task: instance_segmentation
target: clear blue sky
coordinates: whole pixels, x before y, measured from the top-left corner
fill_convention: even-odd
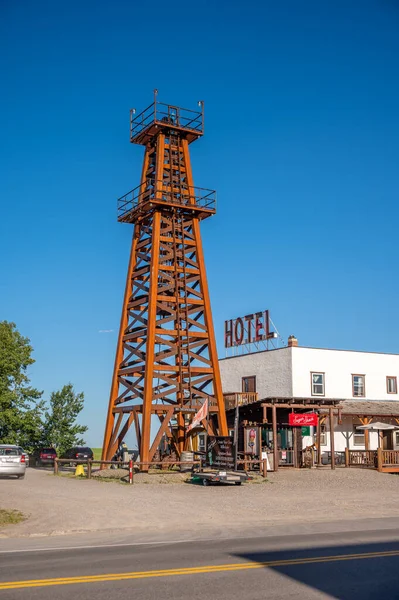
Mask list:
[[[293,332],[302,345],[394,352],[399,352],[398,284],[399,44],[399,5],[395,0],[307,1],[134,2],[126,0],[44,1],[2,0],[0,8],[0,37],[2,84],[0,99],[0,208],[0,318],[15,321],[21,332],[31,338],[37,362],[31,370],[32,382],[47,394],[70,381],[87,397],[82,420],[91,425],[87,441],[94,446],[101,444],[132,228],[116,222],[116,198],[138,185],[143,149],[128,143],[129,107],[143,108],[151,102],[153,87],[159,88],[159,100],[195,108],[197,100],[205,99],[206,135],[191,147],[196,185],[218,190],[218,214],[202,226],[219,352],[223,355],[223,320],[267,308],[285,340]]]

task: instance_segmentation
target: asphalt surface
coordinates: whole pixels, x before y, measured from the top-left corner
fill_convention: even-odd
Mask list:
[[[25,540],[25,550],[0,542],[0,599],[91,600],[140,598],[140,600],[165,599],[207,599],[230,600],[234,598],[249,600],[338,598],[343,600],[391,598],[399,598],[399,529],[357,530],[350,531],[274,536],[269,535],[247,538],[137,544],[126,540],[123,544],[110,538],[90,546],[86,538],[66,539],[64,549],[59,540]]]

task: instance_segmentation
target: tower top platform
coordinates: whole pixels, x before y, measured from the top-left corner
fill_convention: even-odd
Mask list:
[[[198,102],[200,110],[196,111],[162,103],[157,100],[157,90],[154,90],[154,101],[141,113],[136,115],[135,109],[131,109],[130,114],[130,142],[136,144],[145,145],[161,131],[168,130],[183,134],[189,144],[202,136],[204,129],[204,104],[202,100]]]

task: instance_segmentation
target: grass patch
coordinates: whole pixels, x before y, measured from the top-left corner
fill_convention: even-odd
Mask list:
[[[101,460],[102,448],[92,448],[93,454],[93,460]]]
[[[0,527],[12,524],[16,524],[24,520],[25,516],[20,511],[12,509],[10,510],[0,509]]]
[[[121,479],[104,478],[100,477],[96,477],[92,479],[94,481],[104,483],[120,483],[121,481]]]

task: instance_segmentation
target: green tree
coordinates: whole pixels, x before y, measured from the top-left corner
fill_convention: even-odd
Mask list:
[[[75,393],[72,384],[67,384],[59,391],[52,393],[49,401],[50,407],[45,416],[45,436],[46,444],[56,447],[59,457],[70,447],[83,444],[84,440],[81,436],[87,431],[87,427],[76,423],[76,420],[84,405],[84,393]]]
[[[0,443],[10,443],[19,444],[24,447],[27,451],[31,451],[42,442],[43,428],[42,417],[44,409],[44,403],[41,399],[43,393],[32,387],[26,370],[35,362],[32,356],[33,349],[28,338],[22,336],[18,331],[14,323],[4,321],[0,323]]]

